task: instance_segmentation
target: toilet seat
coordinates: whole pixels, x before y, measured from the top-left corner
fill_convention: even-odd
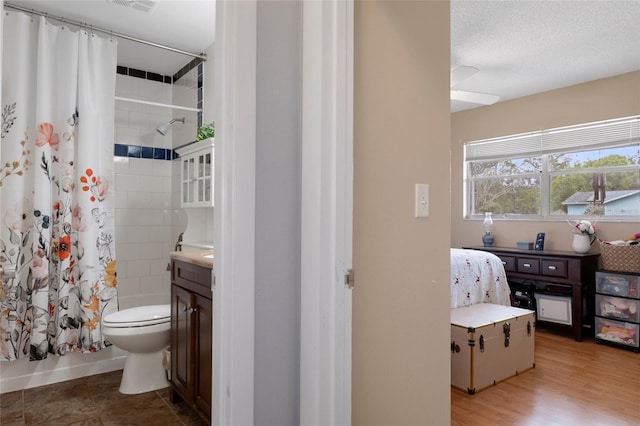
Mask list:
[[[171,306],[168,304],[164,305],[157,305],[143,306],[125,309],[108,315],[103,319],[103,325],[108,327],[117,328],[122,328],[145,327],[153,325],[166,323],[170,322],[171,316]]]

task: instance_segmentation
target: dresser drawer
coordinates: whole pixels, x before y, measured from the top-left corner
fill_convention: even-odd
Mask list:
[[[510,256],[498,255],[498,256],[501,260],[503,265],[506,272],[515,272],[516,270],[516,259],[514,256]]]
[[[540,274],[540,258],[535,258],[517,257],[517,272],[531,274]]]
[[[547,276],[566,278],[568,277],[568,261],[560,259],[541,259],[541,274]]]

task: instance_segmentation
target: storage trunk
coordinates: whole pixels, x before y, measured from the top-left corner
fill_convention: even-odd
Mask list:
[[[486,303],[451,309],[451,380],[452,386],[465,390],[472,394],[531,368],[535,367],[534,353],[535,320],[534,311],[520,308]]]

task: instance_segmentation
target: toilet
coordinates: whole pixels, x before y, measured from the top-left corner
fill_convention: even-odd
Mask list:
[[[114,312],[105,316],[102,321],[102,331],[106,338],[115,346],[128,352],[119,391],[124,394],[138,394],[168,387],[167,375],[162,363],[163,351],[170,343],[171,305],[153,305],[136,307]]]

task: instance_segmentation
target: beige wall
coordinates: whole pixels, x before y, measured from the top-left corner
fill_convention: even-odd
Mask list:
[[[522,98],[451,114],[452,162],[451,166],[452,200],[452,225],[451,229],[452,247],[471,245],[480,245],[484,228],[479,220],[463,220],[463,144],[468,141],[614,118],[636,115],[640,114],[640,72],[633,72]],[[495,220],[494,231],[497,247],[515,247],[517,241],[534,241],[537,232],[546,232],[545,249],[571,250],[571,227],[563,220],[536,221],[509,221]],[[598,237],[604,239],[620,239],[632,233],[640,232],[640,218],[634,218],[630,224],[602,220],[598,225]],[[591,249],[597,253],[597,244]]]
[[[446,425],[450,419],[450,378],[449,271],[450,221],[449,2],[386,2],[358,1],[355,6],[354,190],[354,266],[356,281],[353,297],[353,370],[352,419],[354,425]],[[430,184],[430,218],[414,219],[414,186],[417,182]]]

